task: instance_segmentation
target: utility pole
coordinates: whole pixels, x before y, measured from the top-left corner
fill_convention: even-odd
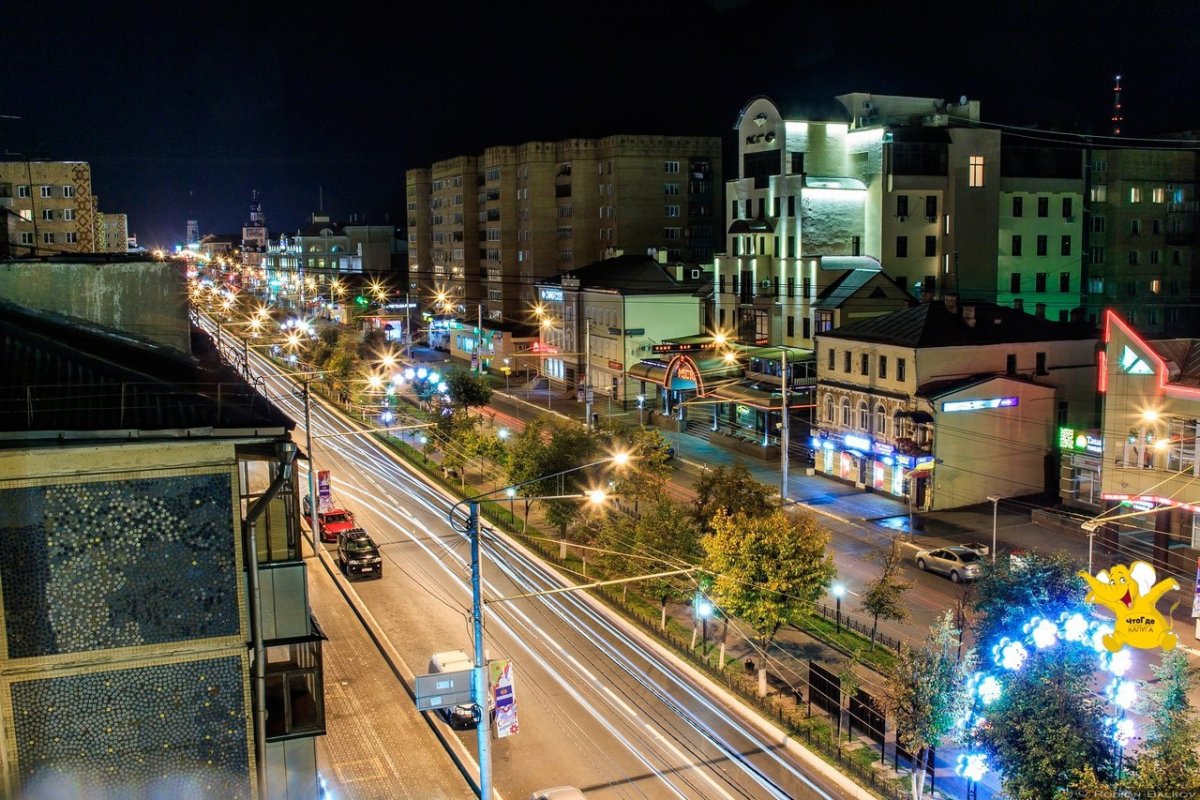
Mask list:
[[[411,304],[410,293],[406,292],[405,297],[406,301],[405,305],[406,315],[405,339],[406,343],[406,358],[411,359],[411,346],[412,340],[411,317]]]
[[[306,444],[306,449],[308,457],[309,515],[314,548],[318,546],[320,533],[318,517],[319,503],[316,488],[316,475],[315,456],[312,443],[310,391],[309,386],[311,378],[306,376],[302,384],[302,393],[304,404],[304,421]]]
[[[592,405],[593,397],[590,378],[591,366],[591,339],[590,334],[591,322],[590,318],[585,318],[584,322],[585,326],[585,351],[584,374],[584,385],[586,424],[588,431],[593,429]]]
[[[786,506],[788,479],[790,434],[789,429],[789,375],[786,349],[781,347],[782,384],[781,437],[781,507]]]
[[[472,677],[472,699],[478,714],[476,727],[480,781],[480,797],[489,800],[493,797],[490,740],[490,722],[486,699],[487,685],[483,627],[483,608],[481,590],[481,581],[479,505],[477,500],[470,500],[468,507],[469,511],[468,534],[470,539],[472,606],[472,621],[474,644],[474,667]]]

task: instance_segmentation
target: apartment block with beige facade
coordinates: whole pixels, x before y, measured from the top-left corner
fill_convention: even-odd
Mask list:
[[[10,249],[14,256],[97,252],[96,203],[93,193],[91,169],[87,162],[18,161],[0,161],[0,188],[6,188],[11,192],[12,202],[11,210],[18,214],[10,235]]]
[[[410,274],[424,287],[446,294],[452,314],[474,318],[482,304],[485,322],[525,322],[535,297],[535,282],[602,259],[612,251],[641,252],[664,247],[671,262],[707,262],[715,249],[720,185],[720,141],[716,137],[619,136],[596,139],[575,139],[488,148],[480,157],[464,156],[436,163],[429,169],[410,170],[407,176]]]

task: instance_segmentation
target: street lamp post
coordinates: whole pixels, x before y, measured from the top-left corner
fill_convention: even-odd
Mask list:
[[[701,620],[702,628],[702,652],[706,660],[708,655],[707,644],[708,640],[707,633],[707,626],[708,620],[713,611],[713,604],[706,599],[698,595],[695,608],[696,616]]]
[[[644,428],[644,411],[646,396],[643,392],[637,395],[637,402],[639,413],[639,425]]]
[[[993,515],[991,560],[994,565],[996,561],[997,537],[997,526],[998,504],[1002,497],[995,495],[990,495],[985,498],[993,504]],[[1090,564],[1090,556],[1089,558],[1089,566]]]
[[[839,636],[841,632],[841,609],[842,599],[846,591],[845,586],[839,583],[832,586],[832,591],[835,597],[836,607],[836,629]]]

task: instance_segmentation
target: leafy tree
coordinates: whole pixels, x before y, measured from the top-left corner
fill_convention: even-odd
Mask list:
[[[572,469],[591,459],[596,453],[597,441],[590,431],[573,425],[556,425],[552,427],[543,462],[541,475],[550,475]],[[559,528],[560,535],[565,539],[570,524],[589,510],[579,499],[546,500],[546,517],[549,522]],[[582,494],[585,489],[592,488],[587,483],[590,476],[583,470],[539,482],[539,493],[549,495],[563,495]]]
[[[986,710],[987,724],[973,730],[972,739],[1002,770],[1005,792],[1018,800],[1049,798],[1066,789],[1083,775],[1084,768],[1090,765],[1098,782],[1111,781],[1115,764],[1115,743],[1105,722],[1107,702],[1093,692],[1096,667],[1095,651],[1083,643],[1061,640],[1053,648],[1028,648],[1025,662],[1019,669],[1005,672],[1004,691]],[[1088,613],[1081,603],[1087,589],[1076,573],[1078,566],[1063,555],[1046,556],[1030,552],[1018,566],[1009,561],[998,562],[996,569],[987,569],[978,584],[976,633],[980,648],[986,654],[1005,637],[1021,638],[1022,627],[1035,615],[1055,619],[1064,611]]]
[[[521,484],[546,474],[545,465],[548,459],[548,439],[547,422],[545,418],[539,417],[527,423],[523,430],[511,438],[508,447],[509,456],[506,468],[506,480],[509,485]],[[543,493],[536,490],[536,485],[521,489],[521,493],[528,496]],[[527,523],[530,503],[524,500],[524,516]]]
[[[668,446],[661,432],[653,427],[629,431],[627,435],[614,437],[614,449],[624,448],[629,451],[631,458],[630,463],[618,473],[613,488],[623,501],[632,502],[636,511],[642,502],[650,502],[662,497],[664,490],[674,471],[668,462],[667,450]]]
[[[969,696],[966,690],[966,682],[974,668],[975,658],[972,651],[961,661],[955,653],[960,633],[953,625],[953,613],[948,611],[937,619],[931,629],[925,646],[917,651],[903,644],[899,656],[885,675],[884,708],[896,718],[897,741],[915,758],[911,779],[911,792],[914,800],[921,799],[931,748],[936,747],[952,730],[968,708]]]
[[[1157,684],[1146,696],[1145,706],[1151,721],[1145,740],[1126,777],[1119,784],[1120,788],[1129,790],[1134,797],[1200,797],[1200,719],[1190,703],[1188,693],[1193,682],[1186,653],[1180,648],[1163,654],[1161,665],[1152,667]]]
[[[638,555],[662,559],[659,563],[640,561],[634,562],[636,571],[663,571],[673,566],[693,565],[699,562],[702,554],[700,542],[702,532],[680,504],[661,495],[634,526],[635,550]],[[679,578],[658,578],[644,583],[646,592],[659,599],[662,619],[660,625],[664,628],[668,601],[691,595],[693,586]]]
[[[904,595],[913,584],[898,579],[903,559],[903,553],[899,539],[893,539],[890,547],[878,553],[877,558],[881,565],[881,571],[877,578],[868,583],[862,595],[859,605],[861,609],[872,615],[873,623],[871,634],[871,646],[873,650],[877,634],[878,623],[880,619],[899,622],[908,619],[910,615],[907,605],[903,601]]]
[[[445,375],[449,396],[454,404],[464,409],[488,405],[492,396],[492,390],[485,377],[460,369],[451,369]]]
[[[760,517],[771,513],[772,507],[769,501],[772,490],[752,476],[744,463],[737,461],[731,466],[721,465],[705,472],[696,483],[695,515],[698,522],[710,530],[715,516],[720,510],[731,516],[739,513],[749,517]]]
[[[729,514],[720,508],[712,520],[712,531],[700,540],[705,553],[704,568],[714,575],[710,593],[725,612],[748,622],[762,638],[763,647],[767,647],[783,624],[796,622],[809,613],[817,600],[826,592],[837,572],[831,555],[826,552],[831,534],[806,513],[794,520],[778,508],[768,516],[749,517],[744,513]]]

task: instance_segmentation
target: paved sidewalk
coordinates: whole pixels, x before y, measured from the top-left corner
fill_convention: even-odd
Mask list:
[[[311,607],[328,639],[323,648],[324,684],[327,734],[317,739],[318,768],[333,798],[358,800],[391,800],[399,797],[414,800],[470,800],[475,794],[427,720],[392,670],[320,559],[312,555],[306,543]]]

